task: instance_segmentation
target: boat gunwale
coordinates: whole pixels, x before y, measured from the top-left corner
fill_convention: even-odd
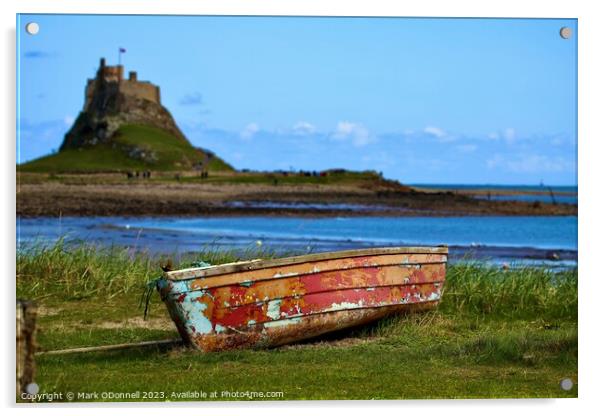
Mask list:
[[[349,258],[367,256],[406,254],[439,254],[448,255],[448,249],[447,245],[439,245],[441,246],[399,247],[390,247],[363,249],[347,250],[331,252],[308,254],[282,258],[262,260],[258,259],[205,267],[196,267],[164,272],[162,277],[168,280],[177,281],[219,276],[227,274],[263,269],[272,267],[285,266],[317,261]],[[415,264],[422,264],[419,261]]]
[[[373,265],[360,265],[350,268],[328,269],[317,271],[310,271],[302,273],[298,273],[293,275],[285,275],[276,277],[272,276],[268,276],[251,280],[223,283],[212,285],[208,284],[192,289],[188,287],[184,290],[177,290],[171,289],[170,294],[178,294],[188,293],[200,290],[203,291],[207,291],[217,289],[221,289],[226,287],[245,286],[249,284],[263,283],[285,279],[289,279],[302,278],[310,276],[317,276],[324,273],[330,273],[339,270],[345,270],[345,271],[369,268],[378,267],[382,268],[385,267],[390,268],[397,267],[414,268],[419,264],[421,267],[437,265],[447,265],[447,261],[434,261],[432,262],[424,262],[412,264],[400,264],[396,263]],[[204,279],[204,277],[197,277],[199,278],[182,279],[177,281],[179,281],[198,279]]]
[[[245,303],[234,305],[231,304],[225,307],[214,303],[221,310],[235,310],[244,306],[253,305],[267,304],[272,301],[294,299],[300,299],[304,298],[308,295],[312,295],[351,290],[368,290],[374,288],[410,287],[413,288],[419,286],[433,285],[434,286],[441,285],[441,289],[445,283],[445,277],[441,280],[436,280],[425,282],[400,283],[377,285],[366,285],[323,290],[316,291],[302,294],[288,295],[277,297],[272,297],[267,299],[251,300]],[[202,292],[207,290],[205,289],[197,289],[184,292],[178,292],[170,293],[168,301],[173,302],[180,295],[184,293],[189,294],[195,292]],[[437,302],[440,300],[435,300],[431,302]],[[353,310],[357,308],[349,308]],[[421,302],[413,302],[416,303],[423,303]],[[302,314],[297,316],[302,316]]]

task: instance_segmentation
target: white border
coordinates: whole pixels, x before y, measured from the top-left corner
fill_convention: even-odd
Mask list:
[[[0,378],[3,403],[11,414],[39,413],[61,415],[104,414],[111,405],[97,406],[42,406],[35,408],[14,408],[14,317],[13,313],[15,258],[15,13],[200,14],[258,15],[428,16],[455,17],[534,17],[579,18],[579,24],[579,268],[581,273],[579,308],[579,399],[549,400],[494,400],[369,402],[312,402],[233,404],[201,404],[195,413],[227,414],[244,412],[249,415],[281,414],[332,413],[339,413],[339,407],[352,414],[387,411],[404,412],[421,412],[469,415],[473,414],[504,415],[518,411],[542,411],[548,414],[570,414],[591,413],[599,401],[600,371],[599,349],[600,343],[599,298],[602,294],[596,255],[600,233],[600,187],[598,183],[602,175],[599,158],[602,133],[600,128],[601,64],[599,43],[602,39],[601,13],[595,8],[596,2],[506,0],[498,1],[457,0],[453,1],[437,0],[403,3],[378,0],[363,1],[345,0],[266,1],[250,0],[199,1],[181,0],[84,0],[77,2],[70,0],[10,0],[0,1],[3,39],[1,73],[3,98],[0,102],[0,114],[2,118],[2,173],[5,201],[2,205],[3,234],[1,250],[5,304],[3,342],[4,376]],[[148,415],[161,415],[183,411],[195,404],[179,404],[175,408],[167,409],[155,405],[145,405],[143,412]],[[410,384],[411,376],[400,375]],[[129,409],[142,405],[121,405]],[[384,409],[392,405],[399,409]]]

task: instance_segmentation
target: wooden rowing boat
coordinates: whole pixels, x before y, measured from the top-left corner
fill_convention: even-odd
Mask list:
[[[434,247],[402,247],[354,250],[314,254],[270,260],[255,260],[205,267],[192,268],[166,272],[157,282],[157,288],[183,340],[192,346],[205,351],[217,351],[238,348],[256,348],[276,346],[317,336],[329,332],[367,323],[395,313],[434,308],[440,300],[445,276],[448,249],[444,246]]]

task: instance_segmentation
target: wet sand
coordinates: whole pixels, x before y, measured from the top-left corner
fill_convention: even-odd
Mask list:
[[[454,192],[421,192],[402,186],[397,187],[360,184],[315,184],[279,185],[265,184],[200,182],[99,180],[95,178],[65,181],[35,180],[20,180],[17,189],[17,215],[22,217],[97,216],[229,216],[258,215],[326,217],[334,216],[415,216],[514,215],[536,216],[549,215],[577,215],[577,205],[537,203],[518,201],[492,201],[474,198]]]

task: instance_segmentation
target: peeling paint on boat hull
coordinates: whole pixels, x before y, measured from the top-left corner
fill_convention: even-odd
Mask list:
[[[279,259],[276,268],[273,261],[253,262],[253,269],[231,272],[221,273],[218,265],[214,275],[207,276],[205,267],[196,278],[194,272],[186,271],[186,278],[171,278],[167,276],[159,280],[157,287],[182,338],[192,346],[205,351],[216,351],[240,348],[265,348],[308,339],[325,333],[368,323],[391,314],[435,308],[441,298],[447,258],[447,249],[436,248],[437,252],[407,253],[407,248],[405,253],[399,255],[389,249],[384,255],[373,249],[367,254],[356,250],[348,256],[332,253],[334,259],[325,255],[309,257],[306,263],[301,257],[286,265],[286,259]]]

